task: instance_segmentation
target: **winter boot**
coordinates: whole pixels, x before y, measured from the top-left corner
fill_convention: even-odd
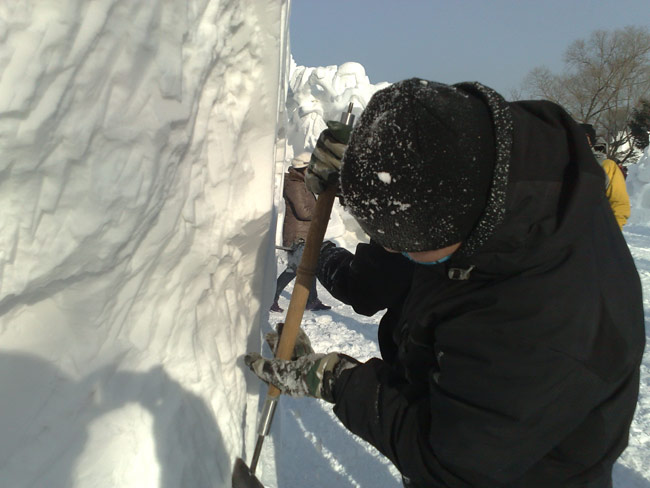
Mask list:
[[[275,300],[270,308],[270,311],[275,312],[283,312],[284,310],[279,305],[277,300]]]
[[[310,311],[321,311],[330,310],[332,306],[328,306],[322,303],[319,299],[315,299],[307,304],[305,308]]]

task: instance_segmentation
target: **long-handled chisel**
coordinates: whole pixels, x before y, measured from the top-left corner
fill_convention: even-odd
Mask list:
[[[296,281],[294,286],[275,357],[290,361],[308,298],[310,289],[314,279],[320,251],[336,194],[338,185],[332,184],[322,193],[318,197],[310,225],[301,261],[297,271]],[[258,428],[258,436],[250,467],[239,457],[236,461],[233,469],[232,482],[233,488],[263,488],[262,484],[254,475],[260,456],[263,442],[270,429],[280,393],[276,387],[270,385],[267,394],[262,411]],[[353,125],[354,117],[352,113],[353,104],[349,103],[347,112],[342,113],[341,122],[349,126]]]

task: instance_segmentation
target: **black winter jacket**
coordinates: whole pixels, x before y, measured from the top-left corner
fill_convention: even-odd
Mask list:
[[[413,265],[400,255],[388,253],[374,244],[359,244],[355,256],[339,248],[321,263],[318,278],[335,297],[368,316],[386,308],[378,332],[382,356],[343,373],[334,387],[335,412],[347,428],[379,449],[416,487],[607,487],[612,465],[625,447],[638,396],[639,370],[645,339],[640,281],[631,256],[605,196],[603,174],[574,121],[556,104],[538,101],[507,103],[511,125],[511,140],[507,144],[502,217],[488,238],[472,252],[457,251],[448,262],[434,266]]]

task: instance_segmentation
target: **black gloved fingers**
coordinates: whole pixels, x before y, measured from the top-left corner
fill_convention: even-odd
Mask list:
[[[337,244],[332,241],[328,240],[324,240],[322,244],[321,243],[320,253],[326,252],[328,250],[332,248],[337,247]]]
[[[336,282],[338,273],[344,269],[348,269],[354,257],[351,252],[344,248],[335,246],[330,246],[326,248],[321,248],[317,264],[316,275],[320,283],[331,293]]]

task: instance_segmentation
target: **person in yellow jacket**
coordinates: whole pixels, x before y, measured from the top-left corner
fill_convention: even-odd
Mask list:
[[[629,198],[626,187],[624,175],[614,160],[608,159],[604,153],[596,150],[593,145],[596,140],[595,130],[591,124],[581,124],[586,134],[590,146],[597,160],[605,172],[606,176],[606,194],[615,217],[621,230],[630,216],[631,210]]]

